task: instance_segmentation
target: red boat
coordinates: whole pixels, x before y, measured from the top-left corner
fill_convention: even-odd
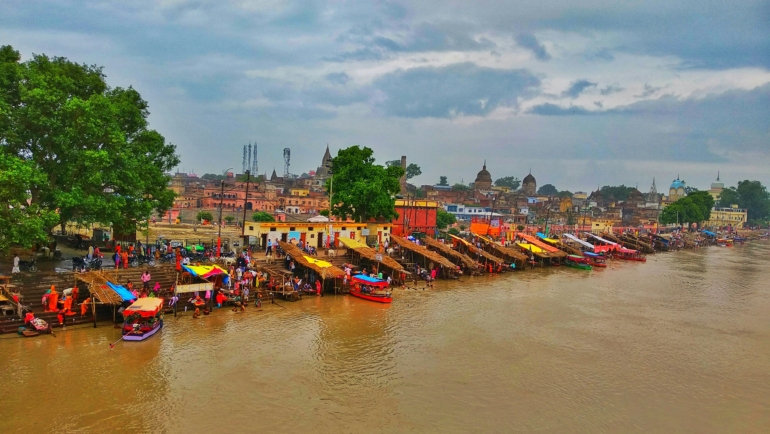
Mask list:
[[[584,252],[589,265],[596,267],[603,268],[607,267],[606,260],[604,256],[589,252]]]
[[[388,284],[386,281],[363,275],[354,275],[352,278],[352,286],[349,292],[352,295],[356,297],[371,301],[383,303],[391,303],[392,299],[390,291],[387,290]]]
[[[636,250],[624,248],[625,247],[619,247],[616,251],[615,258],[625,260],[631,261],[646,262],[646,258],[642,256],[640,252]]]

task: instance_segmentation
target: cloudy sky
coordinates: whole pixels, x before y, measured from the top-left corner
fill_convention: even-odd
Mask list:
[[[282,148],[291,147],[293,174],[315,169],[328,142],[332,152],[354,144],[373,147],[379,162],[406,156],[421,166],[424,174],[413,181],[417,184],[435,183],[442,174],[451,182],[472,181],[485,159],[494,178],[512,175],[522,178],[531,170],[540,185],[551,182],[560,189],[587,190],[600,185],[625,183],[647,191],[654,176],[664,188],[678,175],[695,187],[706,189],[719,170],[728,186],[748,177],[770,185],[770,3],[766,0],[719,1],[707,0],[582,0],[457,1],[453,0],[394,1],[188,0],[3,0],[0,6],[0,44],[12,44],[27,59],[34,53],[64,56],[78,62],[103,65],[110,86],[135,86],[151,106],[151,125],[178,147],[184,170],[202,174],[241,166],[243,144],[259,142],[259,172],[283,171]]]

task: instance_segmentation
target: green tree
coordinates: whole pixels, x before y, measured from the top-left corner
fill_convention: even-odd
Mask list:
[[[554,196],[558,195],[558,191],[554,185],[550,184],[545,184],[538,189],[537,193],[544,196]]]
[[[100,67],[74,63],[65,58],[36,55],[26,62],[20,64],[20,55],[9,46],[0,47],[0,152],[27,161],[42,180],[29,186],[30,205],[42,210],[58,210],[59,223],[63,227],[67,221],[112,223],[124,231],[132,231],[155,210],[161,215],[173,205],[174,193],[166,187],[170,179],[166,173],[179,163],[174,146],[166,143],[162,135],[148,128],[148,105],[134,88],[110,88]]]
[[[739,181],[737,187],[731,187],[722,191],[720,198],[720,206],[727,207],[736,204],[741,208],[745,208],[748,214],[747,218],[751,222],[767,221],[770,217],[770,194],[765,187],[758,181],[753,181],[746,180]]]
[[[226,216],[225,215],[224,220],[229,224],[230,224],[236,219],[232,216],[228,216],[230,215]]]
[[[451,228],[447,231],[449,234],[457,236],[460,235],[460,231],[456,228],[452,227],[454,228]]]
[[[456,217],[452,214],[440,208],[437,211],[436,220],[438,229],[444,229],[448,226],[457,222]]]
[[[197,221],[203,221],[205,220],[210,222],[213,220],[213,216],[211,212],[205,211],[199,211],[196,216]]]
[[[634,190],[634,187],[626,187],[624,184],[619,186],[603,186],[600,191],[605,199],[612,197],[619,201],[625,201],[628,197],[631,191]]]
[[[275,222],[275,220],[274,216],[269,213],[262,211],[252,214],[252,221],[257,222]]]
[[[508,187],[515,190],[519,188],[521,181],[517,177],[511,176],[501,178],[497,179],[494,184],[501,187]]]
[[[29,198],[28,193],[33,185],[45,182],[45,178],[35,170],[31,162],[0,153],[0,251],[16,245],[28,248],[37,243],[43,243],[47,241],[48,229],[54,226],[58,221],[58,216],[55,212],[43,209],[35,204],[30,205],[26,202]]]
[[[565,190],[566,191],[562,191],[558,192],[558,196],[561,198],[571,198],[573,197],[573,193],[569,191]]]
[[[223,175],[207,173],[200,177],[204,180],[219,181],[225,179],[225,176]]]
[[[450,185],[448,183],[447,176],[443,176],[443,174],[440,178],[438,185],[442,186],[446,186]]]
[[[700,207],[690,197],[684,197],[669,205],[660,213],[660,222],[664,224],[685,223],[696,223],[704,221],[704,217]]]
[[[319,211],[319,215],[326,216],[324,217],[329,217],[329,211],[328,209],[324,209],[324,210]]]
[[[411,179],[422,174],[420,166],[414,163],[409,163],[406,168],[406,178]],[[394,166],[399,167],[401,166],[401,160],[391,160],[386,162],[386,167],[390,167]]]
[[[710,219],[710,214],[712,209],[714,205],[714,200],[712,196],[706,191],[701,191],[697,190],[687,196],[685,196],[694,202],[698,207],[701,213],[702,217],[702,221],[706,221]]]
[[[342,218],[349,216],[360,222],[365,222],[372,218],[383,218],[389,221],[398,216],[395,210],[395,202],[394,197],[400,190],[400,179],[405,171],[399,166],[391,166],[385,167],[374,164],[373,151],[367,147],[352,146],[348,148],[340,150],[332,160],[334,188],[331,200],[333,204],[332,214]],[[327,182],[327,192],[329,189],[330,178]]]
[[[458,191],[463,192],[470,191],[470,187],[466,185],[458,183],[457,183],[452,186],[452,190],[454,191]]]

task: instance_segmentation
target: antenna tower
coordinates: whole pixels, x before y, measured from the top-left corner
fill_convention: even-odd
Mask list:
[[[248,170],[250,170],[251,166],[252,158],[252,146],[250,142],[249,141],[248,150],[248,158],[246,168]]]
[[[286,180],[289,176],[290,160],[290,148],[284,148],[283,153],[283,155],[285,163],[284,173],[284,177]]]
[[[244,145],[243,148],[243,154],[242,169],[242,173],[246,173],[245,172],[247,168],[247,154],[246,145]]]
[[[258,146],[257,148],[257,144],[255,141],[254,148],[252,164],[252,169],[251,173],[255,174],[255,177],[258,172],[258,163],[257,152]]]

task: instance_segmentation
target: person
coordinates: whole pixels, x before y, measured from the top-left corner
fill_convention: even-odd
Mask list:
[[[35,319],[34,314],[34,313],[30,311],[25,314],[24,323],[26,325],[31,325],[31,322]]]
[[[321,291],[322,287],[320,279],[317,279],[315,283],[316,287],[317,296],[321,296]]]
[[[94,258],[101,258],[102,255],[101,254],[100,250],[98,246],[94,246],[94,250],[93,255]]]
[[[88,260],[89,260],[93,259],[94,255],[94,250],[93,245],[89,245],[88,253],[87,256]]]
[[[74,315],[74,312],[71,311],[72,304],[72,300],[71,296],[65,296],[63,304],[63,308],[62,310],[64,311],[65,315]]]
[[[122,251],[121,254],[121,259],[123,264],[123,268],[126,269],[128,268],[128,252],[126,251]]]
[[[149,271],[145,270],[141,276],[141,280],[143,284],[144,289],[149,289],[149,283],[151,279],[151,275],[150,275]]]
[[[20,273],[19,263],[20,261],[18,254],[15,254],[13,259],[13,263],[12,274]]]
[[[160,294],[161,288],[161,286],[159,282],[155,282],[157,283],[155,284],[152,291],[156,296]]]
[[[78,300],[79,294],[79,288],[76,286],[75,285],[72,289],[71,293],[72,301],[72,305],[76,305]]]
[[[192,317],[194,319],[196,319],[200,317],[200,308],[198,308],[196,307]]]
[[[84,317],[88,310],[88,307],[91,301],[90,297],[88,298],[86,298],[81,305],[81,317]]]
[[[62,309],[57,312],[57,319],[60,325],[63,326],[64,326],[65,315],[65,311]]]
[[[48,295],[48,310],[51,311],[58,311],[58,304],[59,294],[57,293],[54,285],[52,285],[50,291]]]
[[[216,303],[218,308],[221,308],[223,304],[226,300],[226,298],[222,292],[223,291],[218,291],[216,295]]]
[[[181,272],[181,259],[182,259],[180,254],[179,249],[177,249],[175,259],[176,257],[176,266],[175,264],[176,270],[177,272]]]

